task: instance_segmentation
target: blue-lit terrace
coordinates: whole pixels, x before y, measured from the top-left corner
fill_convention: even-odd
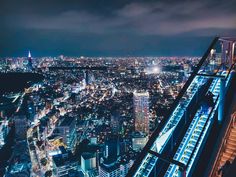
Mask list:
[[[169,118],[158,127],[151,136],[149,141],[142,151],[127,175],[139,177],[148,176],[191,176],[196,165],[198,159],[204,146],[215,119],[216,119],[219,124],[222,122],[224,111],[224,98],[228,89],[232,84],[231,80],[234,72],[235,52],[235,40],[232,38],[220,38],[216,37],[206,52],[182,89],[174,103]],[[209,98],[211,99],[211,103],[209,104]],[[208,97],[208,101],[205,97]]]

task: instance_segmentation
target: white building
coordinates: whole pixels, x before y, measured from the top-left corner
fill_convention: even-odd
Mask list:
[[[148,140],[148,136],[147,135],[140,132],[135,132],[137,133],[133,134],[132,141],[132,149],[135,151],[139,151],[143,149],[146,144]]]
[[[82,153],[81,158],[81,167],[84,174],[88,172],[90,170],[96,168],[96,157],[95,153],[84,152],[86,153]]]
[[[129,160],[124,159],[120,160],[118,162],[114,163],[107,165],[109,164],[103,164],[105,163],[100,164],[99,169],[99,177],[125,177],[127,174],[129,169],[130,169],[133,164],[133,160]]]
[[[134,113],[135,123],[135,131],[142,132],[148,134],[149,132],[149,93],[147,92],[136,92],[136,90],[133,94]]]

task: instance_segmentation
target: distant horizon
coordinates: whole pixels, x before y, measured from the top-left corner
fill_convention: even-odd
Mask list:
[[[108,56],[110,55],[104,56],[86,56],[82,55],[74,56],[66,55],[60,54],[62,55],[51,55],[53,56],[48,55],[42,56],[44,55],[38,56],[34,56],[33,54],[31,58],[35,58],[52,57],[59,57],[63,55],[63,57],[80,58],[84,57],[85,58],[114,58],[112,57],[117,58],[125,58],[125,57],[129,58],[138,57],[136,58],[147,57],[175,57],[179,58],[188,57],[203,57],[199,55],[170,55],[169,56],[165,55],[131,55],[133,56],[129,55],[125,56],[126,55],[120,56]],[[4,57],[0,57],[1,58],[28,58],[28,56],[2,56]]]
[[[36,43],[30,44],[27,42],[22,43],[18,46],[19,44],[13,47],[6,48],[6,46],[2,47],[0,46],[0,57],[23,57],[27,56],[29,49],[32,53],[32,56],[38,57],[51,56],[55,57],[61,55],[73,57],[76,56],[101,57],[116,57],[139,56],[169,56],[167,57],[176,56],[203,56],[214,37],[202,37],[204,36],[196,37],[183,37],[174,38],[165,36],[160,38],[156,37],[156,41],[142,41],[141,39],[137,39],[137,44],[125,44],[125,42],[121,42],[119,46],[115,47],[115,46],[110,49],[105,46],[101,49],[95,49],[93,45],[91,48],[85,49],[79,45],[83,45],[79,43],[74,43],[74,41],[67,41],[65,45],[60,43],[58,44],[53,42],[52,47],[44,46],[37,46],[40,44]],[[45,39],[42,43],[47,43]],[[90,44],[94,45],[92,40]],[[60,45],[60,47],[56,46],[54,45]],[[73,47],[77,45],[79,47]],[[32,41],[37,41],[36,39]]]
[[[178,49],[170,47],[164,45],[160,47],[155,47],[155,49],[149,49],[145,48],[142,50],[135,50],[128,52],[126,50],[112,51],[95,51],[91,49],[91,50],[87,51],[83,51],[71,49],[72,50],[65,51],[62,49],[57,49],[54,51],[49,49],[47,50],[41,50],[37,48],[36,49],[31,46],[27,46],[25,49],[19,50],[20,49],[14,50],[9,49],[5,52],[1,52],[1,49],[0,52],[0,58],[15,57],[27,57],[29,50],[31,53],[33,58],[34,57],[57,57],[61,55],[68,57],[82,57],[80,56],[89,57],[199,57],[203,56],[210,44],[214,38],[215,37],[197,37],[199,38],[190,39],[190,41],[184,38],[182,39],[187,41],[187,44],[174,44],[179,41],[174,40],[170,40],[169,43],[173,46],[177,46]],[[11,54],[6,55],[2,55],[5,53],[11,53]],[[196,44],[194,41],[196,41],[197,40]],[[180,40],[181,42],[181,37]]]

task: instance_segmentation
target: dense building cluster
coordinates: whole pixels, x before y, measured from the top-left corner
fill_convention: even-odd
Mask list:
[[[0,69],[5,73],[15,72],[20,73],[36,73],[45,77],[39,82],[30,84],[28,88],[20,89],[16,92],[2,93],[0,107],[0,148],[4,148],[10,131],[14,129],[16,142],[11,143],[11,147],[20,145],[24,149],[25,156],[21,158],[17,149],[10,153],[12,158],[6,158],[7,163],[1,166],[1,170],[8,176],[16,176],[22,173],[29,173],[33,176],[115,176],[125,176],[132,165],[137,155],[145,145],[149,137],[154,130],[166,116],[174,100],[200,58],[195,57],[129,57],[125,58],[113,57],[90,58],[86,57],[67,57],[63,56],[53,57],[32,58],[30,52],[28,58],[5,58],[0,60]]]

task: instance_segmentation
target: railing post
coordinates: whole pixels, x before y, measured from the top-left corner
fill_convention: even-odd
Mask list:
[[[232,114],[232,117],[233,127],[234,129],[235,124],[236,112]]]
[[[184,169],[180,167],[179,166],[179,171],[178,176],[181,177],[186,177],[186,169]]]
[[[218,114],[218,123],[221,124],[223,119],[224,113],[224,107],[225,97],[224,99],[225,95],[225,87],[226,83],[225,79],[221,79],[220,82],[220,94],[219,99]]]
[[[171,136],[171,150],[173,150],[174,144],[174,143],[173,140],[174,142],[173,137],[173,133]]]
[[[185,111],[185,125],[187,122],[187,108]]]

